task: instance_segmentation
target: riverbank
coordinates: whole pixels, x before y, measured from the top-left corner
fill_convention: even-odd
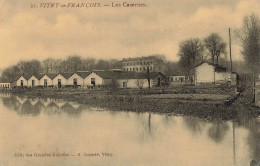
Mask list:
[[[180,88],[155,89],[149,90],[145,89],[141,90],[137,89],[118,89],[102,90],[66,89],[17,89],[5,91],[17,95],[22,95],[31,98],[48,98],[61,99],[67,101],[77,102],[83,104],[105,108],[112,110],[117,110],[139,112],[147,112],[163,114],[177,115],[181,115],[199,118],[212,122],[216,122],[230,120],[249,119],[254,118],[260,115],[259,108],[253,107],[252,102],[253,98],[252,93],[252,89],[247,89],[238,96],[234,88],[216,87],[212,88],[184,87],[178,87]]]

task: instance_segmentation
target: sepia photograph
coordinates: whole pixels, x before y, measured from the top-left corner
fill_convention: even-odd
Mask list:
[[[260,166],[260,0],[91,0],[0,0],[0,166]]]

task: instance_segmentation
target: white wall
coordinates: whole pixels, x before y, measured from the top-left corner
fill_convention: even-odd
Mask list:
[[[38,86],[39,85],[39,81],[35,76],[31,76],[33,77],[29,78],[28,83],[28,87],[32,87],[32,80],[34,80],[34,86]]]
[[[83,85],[83,78],[78,75],[79,74],[74,73],[67,81],[67,84],[70,85],[74,85],[74,81],[73,81],[75,77],[77,80],[77,85],[81,85],[83,88],[84,83]]]
[[[21,80],[23,80],[23,86],[28,86],[27,81],[22,75],[16,82],[16,86],[21,86]]]
[[[213,83],[214,81],[214,68],[213,66],[206,63],[205,63],[201,64],[202,65],[196,67],[195,70],[195,84],[198,83]]]
[[[65,78],[60,74],[58,74],[53,80],[53,84],[54,86],[58,86],[58,79],[61,79],[61,84],[62,86],[67,85],[67,79]]]
[[[0,89],[7,89],[11,88],[11,84],[9,83],[0,83]]]
[[[226,72],[215,72],[215,81],[218,82],[227,82],[228,80],[228,73]]]
[[[45,75],[40,79],[39,84],[39,85],[44,86],[44,79],[47,79],[47,86],[53,85],[53,83],[52,79],[51,79],[46,75]]]
[[[84,80],[84,86],[92,86],[91,82],[91,78],[95,78],[95,83],[96,87],[98,85],[103,85],[104,83],[103,78],[102,78],[96,74],[94,73],[92,73],[88,75]]]
[[[141,88],[139,87],[138,86],[137,82],[138,84],[138,82],[144,86],[142,88],[147,88],[149,86],[148,83],[147,79],[118,79],[117,82],[120,88],[124,88],[123,86],[123,82],[126,82],[127,87],[125,88]]]

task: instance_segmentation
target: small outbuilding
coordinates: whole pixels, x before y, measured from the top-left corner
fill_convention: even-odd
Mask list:
[[[54,77],[53,82],[54,87],[61,88],[69,84],[67,84],[67,79],[74,73],[60,73],[58,74]]]
[[[195,66],[195,85],[206,84],[226,84],[228,81],[229,75],[227,71],[227,68],[221,66],[216,64],[214,64],[207,62],[203,62]]]
[[[40,78],[39,83],[40,81],[39,85],[44,87],[47,88],[45,87],[49,87],[53,86],[53,80],[57,75],[58,74],[49,73],[45,73],[47,74],[42,74],[44,75]]]
[[[112,71],[93,71],[89,73],[87,77],[84,78],[84,84],[86,87],[105,86],[110,86],[112,83],[113,78],[115,77],[115,73]]]

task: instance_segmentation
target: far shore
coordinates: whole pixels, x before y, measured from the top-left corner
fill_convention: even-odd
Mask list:
[[[242,93],[237,93],[234,87],[229,88],[225,87],[196,87],[180,87],[157,89],[120,89],[96,89],[92,90],[68,88],[64,89],[21,89],[1,90],[1,92],[5,92],[17,95],[22,95],[31,98],[48,98],[61,99],[67,101],[77,102],[83,104],[105,108],[112,110],[117,110],[137,112],[146,112],[163,114],[174,115],[180,115],[194,117],[206,120],[212,122],[217,122],[230,120],[251,119],[259,116],[260,112],[259,108],[253,106],[253,97],[252,88],[246,88]]]

